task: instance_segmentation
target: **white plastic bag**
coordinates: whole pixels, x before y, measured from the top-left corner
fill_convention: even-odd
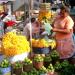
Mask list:
[[[28,57],[29,53],[21,53],[23,54],[16,55],[12,57],[9,58],[9,61],[12,63],[14,63],[18,61],[24,61],[25,58]]]

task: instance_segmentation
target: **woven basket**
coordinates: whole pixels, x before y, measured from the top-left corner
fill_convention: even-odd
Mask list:
[[[32,70],[33,66],[32,64],[28,65],[23,65],[23,70],[24,72],[28,72]]]
[[[40,9],[43,10],[50,10],[50,3],[41,3],[40,5]]]
[[[41,62],[35,62],[34,60],[33,65],[34,67],[39,70],[43,65],[43,61]]]
[[[13,69],[13,74],[20,75],[21,75],[22,71],[22,68],[17,68],[19,69]]]

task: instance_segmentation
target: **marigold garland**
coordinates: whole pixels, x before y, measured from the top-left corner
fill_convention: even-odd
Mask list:
[[[14,32],[10,32],[6,33],[3,37],[2,44],[3,50],[2,51],[4,54],[5,55],[9,57],[12,56],[26,52],[30,52],[30,45],[25,36],[19,35],[18,35]]]

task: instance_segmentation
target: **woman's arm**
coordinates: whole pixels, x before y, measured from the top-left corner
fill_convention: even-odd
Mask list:
[[[71,29],[61,29],[53,28],[52,30],[55,32],[67,33],[69,33],[73,30]]]

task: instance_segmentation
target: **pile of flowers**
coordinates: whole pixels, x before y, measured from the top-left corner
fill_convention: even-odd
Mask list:
[[[14,21],[9,21],[5,22],[6,26],[13,26],[17,23]]]
[[[52,11],[48,10],[40,10],[39,12],[38,19],[40,23],[44,18],[45,17],[49,22],[56,14],[56,13]]]
[[[44,48],[45,47],[49,47],[49,46],[48,42],[44,39],[39,39],[35,40],[37,39],[32,39],[32,45],[33,47]]]
[[[9,56],[13,56],[19,54],[21,54],[25,52],[30,52],[30,45],[25,36],[15,34],[17,33],[15,32],[9,32],[7,33],[3,36],[2,45],[3,50],[1,51],[5,54],[3,55]]]
[[[52,49],[56,48],[56,41],[53,39],[49,39],[48,43],[49,41],[49,45],[51,48]]]
[[[47,17],[45,18],[50,19],[53,14],[49,11],[45,11],[47,10],[43,11],[40,11],[39,13],[38,20],[41,22],[43,19],[43,17]]]
[[[47,47],[51,47],[52,49],[56,47],[56,43],[55,40],[49,41],[48,41],[44,39],[34,39],[30,40],[32,41],[32,46],[34,47],[43,48]]]

